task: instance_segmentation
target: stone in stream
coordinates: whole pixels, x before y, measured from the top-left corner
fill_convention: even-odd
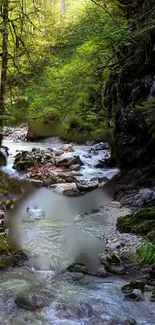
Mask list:
[[[121,291],[125,293],[133,293],[131,292],[135,289],[138,289],[142,291],[143,293],[145,289],[145,283],[140,281],[133,281],[129,283],[123,286],[122,285]]]
[[[74,164],[72,165],[68,168],[72,171],[79,171],[81,167],[79,164]]]
[[[83,263],[73,263],[73,264],[67,267],[67,271],[72,272],[87,274],[91,274],[90,273],[89,271]]]
[[[52,151],[55,155],[56,156],[61,156],[64,152],[62,149],[58,148],[53,148]]]
[[[80,194],[80,192],[76,185],[76,183],[57,183],[59,184],[55,184],[51,185],[51,188],[55,190],[54,191],[58,193],[63,194],[66,196],[71,196],[71,197],[75,196],[79,196]]]
[[[64,152],[74,152],[73,145],[72,143],[68,144],[64,144],[64,145],[60,147],[60,151],[61,150]]]
[[[125,274],[125,270],[121,260],[116,254],[112,253],[107,253],[107,254],[103,252],[104,253],[100,253],[99,252],[98,257],[100,261],[102,265],[103,264],[106,270],[112,273],[114,273],[120,275]]]
[[[42,309],[43,308],[48,306],[49,304],[48,298],[41,294],[36,292],[26,292],[22,293],[19,293],[15,299],[15,301],[16,305],[25,309],[32,310]]]
[[[58,303],[56,307],[57,309],[57,317],[59,317],[59,319],[67,319],[72,320],[79,319],[88,318],[92,317],[94,313],[93,312],[92,307],[86,302],[80,302],[76,301],[78,302],[74,304],[73,303],[69,303],[67,304],[66,302]]]
[[[146,300],[145,299],[143,292],[139,289],[134,289],[132,292],[127,294],[125,298],[131,300],[142,301]]]
[[[81,166],[83,164],[78,155],[74,155],[70,153],[64,153],[64,154],[57,158],[55,161],[56,166],[60,166],[69,167],[74,164],[77,164]]]
[[[37,206],[33,205],[29,206],[31,207],[27,207],[27,209],[28,217],[33,220],[36,219],[40,219],[45,218],[45,214],[44,211]]]
[[[98,186],[98,181],[80,180],[82,181],[78,181],[76,182],[77,188],[81,191],[90,191],[96,189]]]

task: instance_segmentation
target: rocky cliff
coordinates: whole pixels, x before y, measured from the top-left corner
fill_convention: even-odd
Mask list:
[[[133,30],[133,41],[130,45],[119,49],[123,58],[117,57],[118,63],[121,67],[118,72],[112,74],[110,82],[107,82],[104,95],[106,108],[109,116],[114,119],[114,128],[115,148],[118,162],[122,169],[121,173],[118,177],[117,198],[134,207],[140,207],[155,204],[155,199],[154,184],[155,178],[155,139],[154,135],[155,115],[153,112],[155,105],[155,82],[154,78],[155,74],[155,29],[152,24],[153,20],[153,15],[155,7],[154,1],[139,1],[137,0],[135,10],[128,13],[129,19],[129,28]],[[127,1],[130,8],[133,1]],[[124,10],[127,14],[128,5]],[[139,198],[142,197],[141,203]],[[137,22],[134,22],[136,17]]]

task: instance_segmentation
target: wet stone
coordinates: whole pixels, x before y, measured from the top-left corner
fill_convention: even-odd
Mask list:
[[[43,308],[49,305],[49,303],[47,297],[44,296],[39,293],[31,292],[24,292],[26,293],[21,293],[16,297],[15,301],[16,305],[25,309],[31,310],[35,310]]]
[[[131,293],[134,289],[138,289],[142,291],[143,293],[145,288],[145,283],[144,283],[140,281],[133,281],[129,283],[123,286],[122,286],[121,290],[125,293]]]
[[[68,319],[73,320],[77,319],[89,318],[93,316],[93,311],[91,307],[88,303],[82,302],[77,302],[76,305],[72,304],[59,303],[57,306],[57,316],[61,319]]]
[[[126,299],[138,301],[144,301],[145,299],[144,295],[140,289],[135,289],[132,291],[133,292],[126,295]]]

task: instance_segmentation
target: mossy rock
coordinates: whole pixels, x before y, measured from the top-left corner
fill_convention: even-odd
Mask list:
[[[18,171],[24,171],[31,167],[33,165],[33,161],[32,163],[30,159],[30,161],[26,160],[22,161],[18,161],[14,166]]]
[[[7,228],[5,225],[1,225],[3,226],[0,226],[0,234],[4,233]]]
[[[142,291],[143,293],[145,288],[145,283],[140,281],[133,281],[121,287],[121,291],[125,293],[133,293],[131,292],[135,289],[138,289]]]
[[[127,215],[123,217],[119,217],[117,221],[117,229],[121,232],[133,233],[139,235],[141,235],[153,242],[155,241],[155,208],[145,208],[141,209],[136,213],[129,215]]]
[[[9,250],[7,245],[5,241],[5,239],[3,235],[1,235],[0,238],[0,254],[8,254],[8,250]]]

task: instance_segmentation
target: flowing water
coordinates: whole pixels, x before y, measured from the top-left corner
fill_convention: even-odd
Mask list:
[[[75,216],[86,206],[86,208],[98,207],[109,202],[110,196],[104,190],[102,197],[97,190],[88,195],[77,198],[67,198],[61,195],[58,195],[50,190],[42,188],[36,191],[36,193],[20,207],[18,213],[23,221],[22,224],[22,247],[27,250],[30,256],[30,260],[24,267],[6,271],[0,273],[0,324],[25,325],[23,324],[40,325],[44,324],[48,325],[98,325],[102,324],[106,325],[109,320],[118,318],[122,320],[130,318],[136,319],[138,325],[155,325],[155,316],[153,313],[153,305],[147,303],[147,301],[139,302],[126,301],[123,294],[119,288],[128,281],[127,276],[111,276],[107,278],[98,278],[93,276],[73,274],[65,271],[66,267],[76,258],[83,255],[90,267],[98,266],[97,254],[104,249],[104,239],[107,235],[104,231],[104,226],[107,218],[99,213],[97,217],[89,219],[89,212],[86,219],[80,222],[80,229],[78,229],[74,221]],[[48,299],[48,306],[40,310],[33,311],[17,307],[14,301],[18,294],[26,291],[40,293]],[[83,170],[84,178],[90,178],[96,176],[96,172],[102,175],[111,177],[118,171],[115,169],[100,169],[96,170],[94,167],[94,160],[86,159],[88,147],[78,146],[76,149],[85,163]],[[24,143],[3,143],[10,148],[11,154],[5,171],[12,175],[20,177],[12,168],[13,156],[17,149],[26,149],[30,150],[33,146],[42,148],[53,147],[59,147],[61,144],[41,143],[36,143],[32,144]],[[26,209],[30,204],[35,204],[44,211],[46,217],[38,220],[29,219],[27,213]]]

